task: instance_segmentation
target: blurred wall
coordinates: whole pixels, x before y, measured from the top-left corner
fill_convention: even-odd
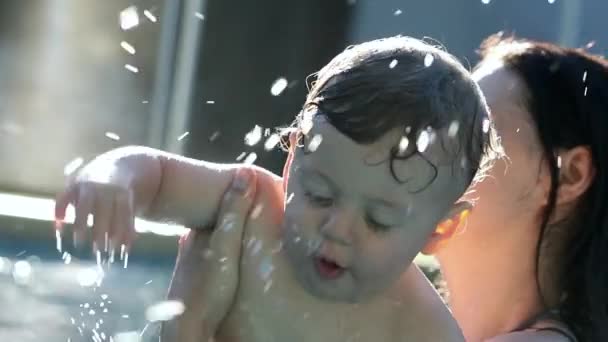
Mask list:
[[[597,44],[590,51],[604,55],[608,42],[608,31],[606,31],[605,15],[608,11],[608,2],[601,0],[509,0],[489,0],[487,4],[479,0],[471,1],[458,1],[436,0],[417,1],[389,0],[382,1],[364,0],[351,0],[354,11],[348,38],[349,43],[355,43],[371,39],[399,34],[414,36],[418,38],[431,37],[437,40],[466,64],[474,65],[478,59],[475,52],[481,41],[489,35],[502,30],[508,33],[514,33],[518,36],[554,42],[573,47],[581,47],[594,40]]]
[[[63,169],[65,164],[79,156],[85,159],[118,145],[137,143],[142,144],[146,142],[148,104],[141,102],[149,100],[154,82],[155,60],[160,26],[140,15],[140,24],[137,29],[122,31],[119,26],[119,12],[130,5],[139,5],[140,10],[148,9],[160,17],[164,0],[144,1],[49,0],[41,1],[2,0],[0,7],[0,190],[17,190],[40,194],[53,193],[63,184]],[[121,40],[129,41],[136,49],[136,54],[132,56],[119,47]],[[139,73],[129,72],[123,67],[127,62],[139,68]],[[104,134],[109,131],[120,136],[120,141],[109,140]]]
[[[263,151],[263,140],[253,148],[244,145],[244,135],[257,124],[266,128],[290,124],[303,104],[306,93],[305,78],[324,65],[336,54],[344,48],[352,8],[342,1],[304,0],[283,1],[279,0],[255,1],[225,0],[210,0],[205,15],[205,29],[201,44],[201,54],[196,79],[190,124],[190,130],[185,151],[190,156],[220,162],[235,162],[235,158],[244,151],[258,153],[257,163],[280,174],[285,154],[277,150],[271,153]],[[290,84],[280,96],[271,95],[271,85],[282,76]]]

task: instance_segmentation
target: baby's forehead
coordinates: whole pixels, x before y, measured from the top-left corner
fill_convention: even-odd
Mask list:
[[[447,194],[453,192],[452,188],[460,182],[453,179],[455,173],[449,172],[451,165],[441,160],[447,158],[434,156],[432,154],[445,154],[441,145],[436,139],[428,142],[427,150],[421,153],[415,153],[405,159],[392,159],[391,154],[398,147],[403,136],[402,131],[397,129],[386,135],[376,142],[368,145],[362,145],[356,143],[338,131],[325,120],[316,120],[304,140],[304,150],[312,143],[313,147],[306,157],[313,166],[321,170],[342,187],[374,193],[379,197],[391,199],[397,202],[404,202],[418,198],[435,197],[441,193]],[[433,152],[439,148],[441,153]],[[416,145],[416,141],[410,143]]]

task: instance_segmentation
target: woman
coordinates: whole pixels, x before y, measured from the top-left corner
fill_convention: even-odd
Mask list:
[[[479,198],[465,229],[454,237],[438,256],[450,295],[450,306],[468,341],[608,341],[608,270],[605,263],[608,259],[608,95],[608,61],[580,50],[562,48],[551,44],[509,38],[503,39],[498,35],[489,38],[482,46],[482,60],[474,74],[488,100],[508,161],[494,164],[489,177],[474,187],[471,196]]]
[[[516,342],[521,341],[608,341],[608,275],[603,264],[608,256],[608,203],[604,197],[608,185],[608,62],[581,51],[561,48],[550,44],[502,38],[495,36],[483,43],[483,59],[475,74],[492,110],[508,161],[495,163],[488,177],[472,189],[470,196],[478,199],[465,229],[454,237],[438,254],[450,294],[450,306],[468,341]],[[183,255],[194,255],[196,247]],[[174,293],[181,291],[174,285]]]

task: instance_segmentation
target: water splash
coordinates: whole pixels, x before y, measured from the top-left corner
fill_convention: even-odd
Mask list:
[[[448,136],[452,138],[456,136],[459,130],[459,122],[455,120],[451,122],[448,128]]]
[[[262,136],[262,129],[259,125],[255,125],[253,129],[244,136],[245,144],[249,146],[253,146],[255,145],[261,140]]]
[[[29,262],[22,260],[15,262],[13,269],[13,278],[16,283],[20,285],[26,285],[30,283],[32,279],[33,271],[31,264]]]
[[[395,59],[394,59],[390,62],[389,67],[391,69],[392,69],[396,67],[398,63],[399,62]]]
[[[118,141],[120,140],[120,136],[117,134],[113,132],[106,132],[105,135],[108,138],[112,140]]]
[[[396,16],[400,16],[402,14],[402,10],[398,9],[394,11],[393,15]]]
[[[311,152],[315,152],[318,148],[322,141],[323,140],[322,135],[318,134],[316,134],[311,140],[309,143],[308,148],[309,151]]]
[[[185,132],[178,137],[177,140],[177,141],[181,141],[182,140],[190,134],[188,131],[186,132]]]
[[[409,145],[409,139],[405,136],[403,136],[400,140],[398,146],[398,153],[401,154],[405,153]]]
[[[281,77],[276,80],[273,83],[270,91],[273,96],[277,96],[281,95],[286,88],[287,88],[288,82],[285,78]]]
[[[236,161],[240,161],[248,154],[245,152],[241,152],[243,153],[239,154],[239,156],[237,156]]]
[[[62,251],[62,242],[61,233],[59,230],[55,230],[56,244],[56,248],[59,253],[63,252]]]
[[[427,53],[424,59],[424,63],[425,67],[429,67],[433,64],[434,60],[434,56],[432,54],[428,53]]]
[[[143,13],[145,17],[152,22],[155,23],[158,21],[157,17],[148,10],[144,10]]]
[[[484,134],[487,134],[489,132],[490,126],[490,120],[486,118],[486,119],[483,120],[482,126],[482,130]]]
[[[64,175],[67,176],[71,175],[74,172],[83,164],[84,160],[83,158],[79,157],[78,157],[67,163],[64,167]]]
[[[128,30],[133,28],[139,25],[140,20],[139,19],[139,15],[136,6],[131,6],[120,12],[119,18],[120,22],[120,26],[122,30]]]
[[[140,70],[136,67],[130,64],[125,64],[124,66],[126,70],[127,70],[134,73],[138,73],[139,71]]]
[[[252,164],[256,161],[257,157],[257,154],[255,152],[251,152],[245,159],[243,163],[247,165],[251,165]]]
[[[280,135],[278,134],[273,134],[265,141],[264,148],[267,151],[269,151],[275,148],[275,147],[280,141]]]
[[[146,309],[145,314],[146,319],[150,322],[156,322],[167,321],[171,320],[180,315],[185,311],[185,306],[183,302],[174,300],[169,300],[156,303],[150,306]]]
[[[121,41],[120,45],[122,49],[123,49],[127,52],[132,55],[136,54],[136,50],[132,45],[125,41]]]
[[[422,153],[427,149],[430,143],[430,136],[428,131],[426,130],[422,130],[424,131],[421,131],[416,143],[418,151]]]
[[[220,136],[220,132],[218,131],[214,131],[216,132],[213,132],[211,136],[209,138],[209,142],[213,142],[215,140]]]
[[[254,219],[258,218],[262,211],[264,207],[264,206],[261,202],[254,207],[254,208],[251,213],[251,218]]]

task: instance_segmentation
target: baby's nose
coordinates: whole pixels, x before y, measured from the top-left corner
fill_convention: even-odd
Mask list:
[[[337,209],[332,210],[325,221],[320,228],[320,232],[323,237],[329,241],[346,246],[351,245],[352,241],[353,233],[356,228],[357,223],[356,214],[352,211],[344,209]]]

